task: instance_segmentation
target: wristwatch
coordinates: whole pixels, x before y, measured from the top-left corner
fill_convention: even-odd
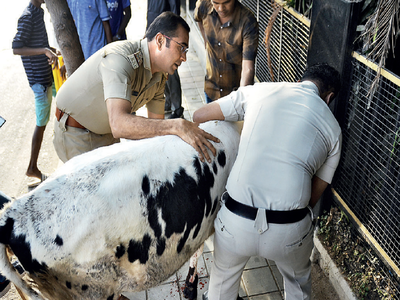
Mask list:
[[[114,36],[119,40],[121,40],[121,36],[118,34]]]

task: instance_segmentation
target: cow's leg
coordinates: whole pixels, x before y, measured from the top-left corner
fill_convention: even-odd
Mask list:
[[[16,286],[14,285],[16,289],[16,291],[17,291],[19,295],[22,300],[28,300],[25,296],[23,292]]]
[[[13,283],[21,297],[24,300],[28,298],[32,300],[45,300],[41,296],[37,294],[38,293],[28,286],[24,280],[22,280],[21,276],[15,269],[11,263],[10,258],[12,254],[9,248],[5,244],[0,244],[0,265],[2,270],[3,276],[4,276]]]
[[[185,281],[185,287],[183,291],[183,296],[189,300],[193,300],[197,299],[197,291],[198,279],[197,266],[198,260],[202,254],[203,253],[204,243],[193,255],[190,259],[189,271],[187,277]]]
[[[26,298],[24,293],[15,285],[14,286],[19,295],[22,300],[27,300],[27,298]],[[8,247],[6,247],[6,251],[8,259],[11,261],[11,259],[12,255],[13,255]]]

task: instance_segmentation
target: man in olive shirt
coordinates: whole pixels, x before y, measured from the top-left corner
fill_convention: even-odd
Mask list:
[[[218,99],[229,94],[240,87],[253,84],[255,72],[255,60],[257,53],[259,33],[257,21],[252,12],[237,0],[197,0],[194,15],[194,19],[198,24],[202,34],[205,44],[207,57],[205,84],[204,88],[207,103]]]
[[[181,17],[169,12],[165,12],[158,17],[147,30],[145,38],[140,41],[125,41],[115,42],[106,46],[98,51],[85,61],[63,85],[59,91],[56,99],[57,103],[54,142],[55,149],[60,159],[65,162],[75,156],[103,146],[110,145],[122,138],[133,139],[139,139],[172,134],[177,135],[196,149],[201,158],[210,159],[206,146],[215,154],[215,150],[208,139],[218,142],[216,138],[200,129],[197,124],[183,119],[164,120],[164,90],[166,78],[165,73],[173,74],[180,65],[186,58],[190,30],[188,25]],[[148,118],[137,116],[131,113],[146,104],[148,111]]]

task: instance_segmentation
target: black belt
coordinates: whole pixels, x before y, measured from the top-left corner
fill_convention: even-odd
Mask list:
[[[298,222],[304,218],[310,210],[306,207],[301,209],[287,211],[283,211],[265,210],[267,221],[269,223],[285,224]],[[255,220],[257,215],[258,208],[252,207],[238,202],[232,198],[230,196],[228,193],[225,193],[224,198],[225,202],[225,206],[233,213],[237,215],[251,220]]]

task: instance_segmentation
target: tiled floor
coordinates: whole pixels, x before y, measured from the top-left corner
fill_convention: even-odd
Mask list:
[[[242,276],[241,286],[239,294],[244,300],[282,300],[283,288],[283,282],[282,277],[274,263],[259,257],[252,257],[248,263]],[[194,111],[205,104],[204,87],[204,80],[205,72],[201,66],[197,55],[193,50],[189,50],[187,57],[187,61],[180,66],[179,71],[183,95],[182,100],[182,106],[185,108],[184,113],[184,119],[191,120]],[[186,263],[177,273],[161,285],[146,291],[135,293],[123,294],[131,300],[181,300],[185,299],[182,294],[184,283],[189,267],[189,263]],[[198,264],[199,279],[198,290],[198,300],[202,300],[202,295],[208,288],[209,277],[213,260],[213,235],[205,243],[204,252]],[[138,112],[139,115],[147,113],[144,108]]]

